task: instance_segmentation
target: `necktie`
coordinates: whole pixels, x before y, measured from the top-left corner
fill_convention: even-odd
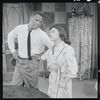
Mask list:
[[[28,34],[27,43],[27,47],[28,59],[31,60],[32,59],[31,56],[31,40],[30,35],[31,31],[29,31]]]

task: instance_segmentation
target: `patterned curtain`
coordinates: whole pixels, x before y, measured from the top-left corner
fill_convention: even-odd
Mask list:
[[[69,37],[71,41],[71,45],[74,47],[75,51],[78,64],[79,68],[78,69],[78,77],[81,81],[82,80],[87,78],[90,79],[91,71],[91,49],[92,43],[91,45],[92,41],[92,17],[71,17],[73,18],[69,18],[68,21],[69,33]]]

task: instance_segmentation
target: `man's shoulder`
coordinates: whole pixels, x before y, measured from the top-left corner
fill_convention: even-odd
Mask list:
[[[18,28],[22,27],[26,27],[28,25],[26,24],[20,24],[15,27],[20,27]]]
[[[17,26],[22,27],[27,26],[27,24],[26,24],[21,24]]]

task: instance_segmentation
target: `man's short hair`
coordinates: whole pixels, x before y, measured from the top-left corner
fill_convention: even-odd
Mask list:
[[[43,13],[42,13],[38,11],[34,11],[33,13],[32,11],[31,17],[37,14],[41,16],[42,17],[43,17]]]

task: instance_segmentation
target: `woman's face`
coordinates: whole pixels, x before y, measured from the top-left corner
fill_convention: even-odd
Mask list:
[[[32,17],[31,18],[29,23],[30,29],[37,29],[42,23],[42,17],[39,15],[37,14]]]
[[[59,39],[59,32],[56,28],[52,28],[50,31],[50,34],[49,35],[52,41],[54,41],[58,39]]]

